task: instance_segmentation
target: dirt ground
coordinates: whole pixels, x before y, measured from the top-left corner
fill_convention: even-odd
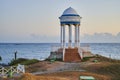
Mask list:
[[[102,75],[98,75],[93,73],[83,72],[73,71],[71,72],[58,72],[50,74],[46,74],[38,75],[34,76],[34,75],[28,73],[24,74],[21,78],[21,80],[79,80],[79,77],[82,76],[93,76],[98,80],[110,80],[110,78],[106,76]]]
[[[79,80],[79,77],[82,76],[92,76],[96,78],[98,80],[111,80],[108,76],[95,74],[93,73],[86,72],[72,71],[66,71],[64,72],[58,72],[47,74],[34,75],[29,73],[26,73],[24,74],[20,77],[5,79],[1,79],[4,80]]]
[[[96,74],[88,72],[84,72],[74,71],[68,71],[66,72],[60,72],[49,74],[44,74],[41,76],[48,77],[46,76],[59,77],[63,77],[70,80],[79,80],[79,77],[82,76],[92,76],[96,78],[98,80],[111,80],[110,77],[103,75]]]
[[[96,78],[98,80],[111,80],[111,77],[107,75],[97,74],[90,71],[91,70],[97,70],[98,67],[99,69],[99,67],[108,65],[108,63],[106,64],[107,63],[103,64],[102,62],[95,63],[90,61],[93,61],[91,60],[90,60],[86,62],[80,62],[76,63],[78,62],[71,63],[61,62],[57,61],[53,63],[51,63],[47,61],[37,63],[32,65],[28,67],[27,68],[27,72],[31,72],[38,77],[39,76],[45,77],[50,79],[51,77],[54,78],[53,80],[55,79],[56,80],[60,80],[59,79],[61,80],[65,80],[64,79],[61,79],[60,78],[61,78],[65,78],[65,79],[66,80],[68,79],[69,80],[79,80],[79,77],[82,76],[92,76]],[[42,80],[48,80],[46,79],[39,79]],[[88,72],[87,70],[88,68]],[[55,78],[59,78],[57,79]],[[38,78],[37,80],[39,80]]]

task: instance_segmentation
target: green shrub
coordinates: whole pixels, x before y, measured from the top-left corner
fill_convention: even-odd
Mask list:
[[[35,59],[30,59],[20,58],[16,59],[18,60],[13,60],[15,59],[11,60],[11,62],[9,64],[10,66],[19,64],[28,65],[33,64],[39,62],[39,60]]]
[[[53,58],[53,59],[48,58],[43,61],[52,61],[50,60],[59,61],[64,61],[60,58],[55,58],[57,59]]]
[[[35,63],[39,62],[39,60],[35,59],[30,59],[32,60],[28,60],[21,63],[21,64],[26,65],[34,64]]]
[[[93,57],[83,57],[82,62],[88,61],[90,58],[95,58]]]

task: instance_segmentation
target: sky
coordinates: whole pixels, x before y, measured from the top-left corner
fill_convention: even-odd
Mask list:
[[[106,43],[106,42],[110,43],[114,42],[115,43],[120,43],[120,0],[0,0],[0,43],[17,43],[15,42],[22,43],[39,43],[60,42],[60,25],[59,18],[62,14],[64,10],[70,7],[74,8],[81,17],[82,17],[80,29],[81,29],[80,33],[81,37],[81,42],[84,43],[89,43],[87,42],[94,43]]]

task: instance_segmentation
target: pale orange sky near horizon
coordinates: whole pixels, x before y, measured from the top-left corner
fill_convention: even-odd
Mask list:
[[[43,42],[49,40],[48,42],[57,42],[59,41],[60,31],[60,23],[58,17],[62,15],[63,11],[70,6],[76,10],[78,14],[82,17],[81,24],[81,35],[84,36],[84,34],[94,35],[96,33],[109,33],[116,36],[120,31],[120,0],[97,0],[74,0],[76,1],[70,0],[72,1],[66,0],[34,0],[25,0],[27,1],[21,0],[1,0],[0,3],[0,42]]]

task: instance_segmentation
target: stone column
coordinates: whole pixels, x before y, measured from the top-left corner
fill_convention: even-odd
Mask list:
[[[78,41],[77,42],[79,48],[80,46],[80,28],[78,24],[77,28],[78,26]]]
[[[63,47],[65,47],[65,24],[63,27]]]
[[[71,24],[67,27],[69,27],[69,37],[68,46],[69,48],[72,47],[72,25]]]
[[[61,48],[63,48],[63,26],[61,24],[61,33],[60,31],[61,37],[60,35],[61,43]]]
[[[78,40],[77,36],[78,38],[77,33],[77,26],[75,24],[75,47],[77,47],[77,38]]]

